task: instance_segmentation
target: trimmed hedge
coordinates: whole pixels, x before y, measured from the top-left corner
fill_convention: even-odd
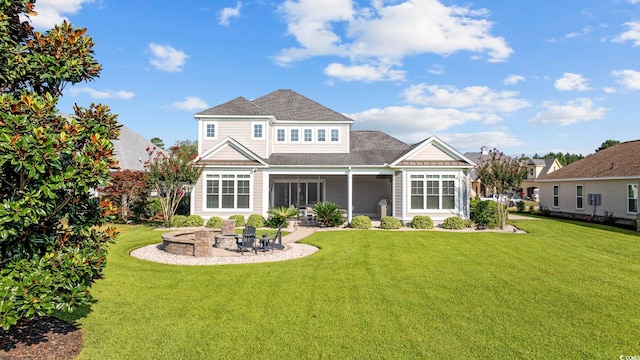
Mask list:
[[[233,215],[228,218],[236,220],[236,227],[241,227],[245,226],[246,223],[244,215]]]
[[[456,230],[465,229],[467,226],[467,222],[463,219],[457,216],[452,216],[445,219],[442,224],[442,228],[447,229],[458,229]]]
[[[249,217],[246,224],[250,226],[253,226],[257,228],[261,228],[265,226],[266,219],[261,215],[259,214],[253,214],[249,216]]]
[[[359,215],[352,218],[351,225],[352,228],[357,229],[371,229],[372,227],[371,219],[367,216],[363,215]]]
[[[419,229],[431,229],[434,227],[432,219],[428,216],[417,215],[415,216],[414,216],[410,224],[412,228]]]
[[[496,201],[490,200],[485,200],[478,203],[473,214],[472,219],[477,225],[486,227],[487,228],[497,228],[500,224],[500,218],[498,210],[498,205]]]
[[[172,227],[196,227],[204,225],[204,220],[201,216],[197,215],[191,215],[187,216],[181,215],[176,215],[171,223]]]
[[[206,224],[206,227],[211,228],[222,228],[222,218],[221,218],[217,216],[211,216],[213,217],[209,218]]]
[[[380,227],[380,228],[385,229],[399,229],[403,227],[403,225],[400,220],[394,217],[390,216],[385,216],[381,218]]]

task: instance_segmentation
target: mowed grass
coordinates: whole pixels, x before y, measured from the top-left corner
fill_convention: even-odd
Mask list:
[[[79,359],[378,359],[469,358],[520,359],[617,358],[621,355],[640,355],[640,237],[636,233],[544,219],[513,222],[529,234],[471,233],[428,231],[346,231],[318,232],[303,241],[322,249],[308,258],[276,263],[193,267],[156,264],[131,258],[128,253],[135,248],[160,241],[160,233],[141,226],[123,227],[117,243],[111,248],[104,278],[92,288],[98,302],[74,314],[84,331],[84,348]]]

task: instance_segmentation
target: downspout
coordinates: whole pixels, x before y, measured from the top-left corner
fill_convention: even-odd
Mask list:
[[[352,177],[351,166],[349,166],[347,174],[348,179],[348,194],[347,215],[347,220],[348,224],[350,224],[352,219],[353,212],[352,187]]]

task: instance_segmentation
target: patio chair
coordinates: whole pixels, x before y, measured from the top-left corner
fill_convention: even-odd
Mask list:
[[[277,241],[280,248],[282,248],[282,233],[281,235],[283,225],[281,225],[278,229],[276,234],[273,238],[269,238],[267,244],[266,242],[266,246],[267,250],[269,247],[273,251],[275,244],[276,240]]]
[[[240,235],[236,236],[236,244],[239,250],[243,255],[245,251],[252,251],[257,252],[255,247],[256,233],[256,228],[252,226],[246,226],[243,230],[241,237]]]

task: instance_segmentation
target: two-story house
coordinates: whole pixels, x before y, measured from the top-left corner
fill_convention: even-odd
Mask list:
[[[270,208],[278,206],[293,206],[302,209],[312,208],[316,202],[331,201],[342,207],[349,222],[353,216],[361,214],[376,218],[387,214],[409,222],[414,215],[428,215],[437,220],[453,215],[468,218],[469,183],[468,172],[475,164],[434,135],[414,145],[409,145],[393,137],[378,131],[352,131],[353,120],[291,90],[278,90],[251,101],[241,97],[195,114],[199,131],[198,141],[199,151],[198,164],[204,167],[202,175],[192,192],[191,212],[207,219],[212,216],[226,217],[236,214],[248,215],[256,213],[266,216]],[[382,213],[382,204],[386,203],[386,212]]]
[[[537,183],[537,179],[563,167],[556,158],[547,158],[545,159],[532,159],[527,162],[527,175],[522,184],[522,188],[526,197],[535,201],[539,201],[539,195],[538,191],[539,187],[539,183]]]

